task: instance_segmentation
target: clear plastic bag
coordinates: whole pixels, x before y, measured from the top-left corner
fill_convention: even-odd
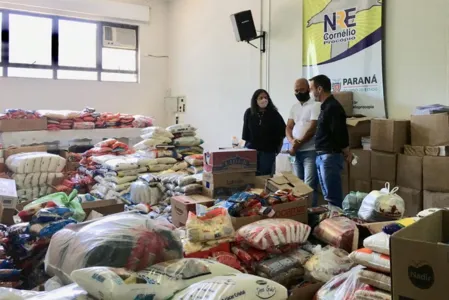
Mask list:
[[[392,298],[391,294],[386,293],[381,291],[361,290],[358,290],[354,295],[354,296],[353,300],[391,300]]]
[[[73,271],[71,275],[74,281],[95,297],[99,299],[117,300],[130,299],[158,299],[168,299],[178,292],[196,283],[212,278],[216,276],[240,273],[239,271],[220,263],[211,260],[207,260],[191,258],[169,261],[157,264],[139,272],[131,272],[124,269],[116,269],[101,267],[96,267],[77,270]],[[97,280],[101,278],[104,280]]]
[[[315,227],[313,233],[315,237],[324,242],[332,246],[343,249],[349,252],[352,251],[354,242],[354,232],[356,229],[356,223],[353,221],[345,217],[337,217],[323,220],[319,225]]]
[[[259,299],[282,300],[286,300],[288,297],[287,289],[283,286],[271,280],[247,274],[232,274],[225,276],[218,276],[192,285],[174,296],[171,300],[182,300],[191,299],[200,300],[223,299],[229,299],[250,300]]]
[[[314,255],[308,260],[304,266],[306,273],[307,277],[312,280],[317,280],[322,282],[326,282],[332,279],[336,275],[343,273],[351,269],[354,264],[348,256],[348,254],[346,251],[329,246],[327,246],[322,249],[318,248],[314,251]]]
[[[342,206],[344,214],[350,217],[357,217],[358,213],[364,198],[368,195],[367,193],[359,192],[350,192],[345,198],[342,204]]]
[[[290,219],[264,219],[244,226],[237,231],[237,240],[245,243],[255,248],[262,250],[266,250],[294,244],[301,244],[307,241],[311,230],[310,226],[301,223]]]
[[[352,300],[355,293],[359,290],[370,289],[369,285],[360,282],[359,278],[359,274],[364,267],[357,266],[347,272],[334,277],[324,285],[319,290],[316,295],[316,300]]]
[[[190,242],[203,242],[215,240],[224,238],[229,237],[233,237],[235,233],[232,223],[232,221],[226,209],[222,208],[217,208],[208,212],[203,216],[199,217],[190,211],[188,217],[186,224],[187,236]]]
[[[9,288],[4,288],[0,287],[0,300],[21,300],[28,299],[36,295],[41,294],[41,292],[30,291],[26,290],[21,290]]]
[[[390,192],[390,187],[389,183],[386,183],[386,187],[380,191],[373,191],[366,196],[363,200],[360,208],[358,214],[359,218],[365,221],[372,222],[377,222],[392,221],[400,219],[403,217],[405,210],[405,204],[403,199],[399,196],[396,193],[398,189],[397,187],[393,188]]]
[[[111,215],[100,219],[68,226],[56,233],[51,240],[45,259],[45,270],[51,276],[57,276],[65,283],[71,283],[70,274],[73,270],[96,266],[105,266],[119,268],[123,267],[131,270],[140,270],[157,263],[168,260],[182,258],[182,245],[179,237],[167,227],[159,225],[156,221],[152,220],[146,215],[134,212],[129,212]]]
[[[387,275],[380,273],[368,270],[362,270],[360,274],[360,281],[373,287],[386,291],[390,292],[391,290],[391,277]]]

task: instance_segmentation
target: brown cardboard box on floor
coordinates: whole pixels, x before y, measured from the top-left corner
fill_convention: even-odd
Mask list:
[[[405,145],[410,143],[410,120],[378,119],[371,119],[371,149],[373,150],[389,152],[394,153],[401,153]]]
[[[254,187],[256,176],[254,172],[238,173],[221,173],[217,174],[205,172],[203,174],[203,194],[208,197],[213,198],[224,196],[230,196],[237,192],[241,192],[245,190],[249,187]]]
[[[405,155],[416,156],[422,157],[425,156],[425,147],[423,146],[417,146],[405,145],[404,148],[404,153]]]
[[[449,115],[446,113],[440,113],[442,114],[424,115],[411,115],[411,145],[416,146],[430,146],[449,145]]]
[[[351,151],[354,155],[358,157],[357,163],[356,165],[352,165],[352,163],[349,167],[349,176],[350,180],[354,180],[355,179],[360,180],[367,181],[371,182],[371,150],[353,149]]]
[[[10,147],[6,149],[4,149],[4,155],[5,161],[9,156],[20,153],[39,152],[47,152],[47,148],[48,149],[46,145],[39,145],[35,146],[31,146],[15,147]]]
[[[428,156],[439,156],[444,157],[449,156],[449,146],[425,146],[425,155]]]
[[[425,190],[424,189],[423,196],[423,209],[434,208],[444,208],[449,207],[449,193],[433,192]]]
[[[449,193],[449,157],[437,157],[425,156],[423,159],[423,190],[433,191],[438,192]]]
[[[0,120],[0,132],[7,132],[30,131],[34,131],[47,130],[47,118],[43,117],[45,118],[35,119],[12,119]]]
[[[348,131],[349,137],[349,147],[352,148],[359,148],[363,147],[361,141],[362,137],[370,136],[370,126],[371,118],[362,116],[363,117],[355,117],[347,118],[346,122],[347,124]]]
[[[345,111],[345,113],[347,117],[351,117],[353,114],[353,92],[335,92],[333,94],[336,100],[341,104]]]
[[[393,234],[390,240],[392,291],[392,299],[397,300],[447,300],[449,293],[449,285],[446,280],[449,278],[449,262],[448,257],[449,249],[449,245],[445,244],[449,241],[449,211],[439,211]]]
[[[83,209],[86,214],[86,217],[88,217],[92,211],[95,211],[105,216],[117,213],[123,212],[125,204],[120,200],[97,200],[99,201],[82,202],[81,205]]]
[[[374,180],[382,180],[388,182],[396,182],[397,155],[394,153],[388,153],[375,151],[371,151],[371,178]]]
[[[407,217],[415,217],[419,212],[423,210],[423,192],[420,190],[399,186],[398,185],[399,190],[398,188],[397,195],[398,195],[404,200],[405,206],[405,212],[404,216]]]
[[[394,181],[376,180],[373,179],[371,182],[371,190],[375,190],[379,191],[384,188],[385,188],[387,183],[390,185],[390,190],[396,186],[396,182]]]
[[[397,171],[397,176],[396,181],[399,186],[411,188],[417,190],[422,190],[423,186],[422,184],[423,176],[423,157],[405,155],[403,154],[398,154]]]
[[[175,227],[180,227],[185,225],[188,217],[189,212],[196,213],[196,205],[199,204],[209,207],[214,204],[214,200],[209,197],[201,195],[193,195],[189,196],[175,196],[171,198],[172,214],[172,222]]]
[[[349,183],[350,185],[350,191],[359,192],[369,193],[372,191],[371,184],[372,184],[371,180],[368,181],[356,179],[350,179]]]
[[[294,288],[291,292],[291,294],[287,300],[311,300],[315,299],[315,295],[318,291],[323,285],[323,283],[312,283],[302,286]]]

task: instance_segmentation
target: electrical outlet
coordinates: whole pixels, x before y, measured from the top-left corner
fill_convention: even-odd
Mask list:
[[[186,98],[184,97],[178,97],[177,100],[178,98],[177,104],[178,102],[178,112],[181,113],[185,113],[186,111]]]

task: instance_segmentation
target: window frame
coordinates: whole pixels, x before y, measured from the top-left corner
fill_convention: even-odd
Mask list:
[[[110,82],[101,80],[101,73],[131,74],[136,75],[136,82],[125,82],[128,83],[139,83],[139,26],[109,22],[67,17],[20,11],[0,9],[2,15],[1,30],[1,57],[0,68],[3,67],[3,77],[8,77],[8,68],[37,69],[42,69],[53,70],[53,80],[81,80],[79,79],[58,79],[58,70],[77,71],[88,71],[97,73],[97,81],[104,82]],[[11,63],[9,60],[9,18],[10,14],[29,16],[51,19],[52,23],[51,50],[51,65],[45,65],[21,63]],[[59,66],[59,20],[64,20],[84,23],[97,24],[96,63],[96,67],[83,67]],[[136,50],[129,50],[136,52],[136,71],[117,70],[105,69],[102,66],[102,49],[107,47],[103,47],[103,26],[107,26],[131,29],[136,31]],[[119,81],[116,83],[122,83]]]

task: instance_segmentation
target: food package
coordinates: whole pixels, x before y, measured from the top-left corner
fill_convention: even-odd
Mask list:
[[[360,273],[360,281],[373,287],[389,292],[391,291],[391,277],[387,275],[381,273],[375,272],[368,270],[362,270]]]
[[[351,269],[354,264],[348,256],[347,252],[341,249],[336,248],[329,246],[327,246],[322,249],[317,250],[313,256],[305,263],[304,268],[306,272],[306,276],[312,280],[317,280],[322,282],[326,282],[332,279],[336,275],[343,273]]]
[[[151,187],[146,183],[139,180],[132,183],[130,187],[130,198],[132,202],[137,204],[139,203],[143,203],[151,205],[155,205],[162,199],[162,195],[159,189],[156,186],[155,188]]]
[[[199,300],[226,299],[251,300],[258,299],[281,300],[286,300],[288,297],[287,289],[283,286],[273,281],[259,277],[247,274],[232,274],[225,276],[218,276],[192,285],[174,296],[171,300],[178,300],[195,299]]]
[[[354,295],[354,296],[353,300],[391,300],[392,298],[391,294],[380,291],[362,290],[358,290]]]
[[[381,272],[386,273],[390,273],[390,256],[378,253],[366,248],[356,250],[349,255],[350,259],[355,263],[366,267],[372,270]]]
[[[155,126],[153,127],[143,128],[141,131],[142,135],[141,136],[142,139],[157,138],[162,137],[166,137],[171,139],[174,138],[173,134],[169,132],[169,131],[165,129],[160,127]]]
[[[184,258],[186,259],[175,260],[159,263],[139,272],[131,272],[124,269],[117,269],[102,267],[95,267],[78,270],[73,271],[71,275],[74,281],[92,295],[99,299],[117,300],[130,299],[168,299],[178,292],[190,286],[203,280],[210,279],[216,276],[232,274],[240,272],[223,264],[211,260],[207,260],[192,258]],[[101,282],[98,278],[102,278]]]
[[[242,267],[240,262],[236,255],[233,254],[225,251],[220,251],[216,252],[212,252],[212,258],[220,263],[221,263],[225,265],[238,270],[242,270]]]
[[[240,228],[237,232],[236,240],[247,244],[255,248],[262,250],[267,250],[293,244],[301,244],[307,241],[311,230],[310,226],[301,223],[290,219],[265,219],[247,225]]]
[[[194,136],[185,136],[187,137],[183,137],[175,138],[173,141],[174,145],[177,146],[199,146],[204,143],[202,142],[204,141],[199,138]]]
[[[178,124],[174,125],[171,125],[165,129],[173,134],[178,133],[191,132],[195,132],[197,129],[189,124]]]
[[[356,223],[353,221],[345,217],[333,217],[325,220],[319,223],[319,225],[315,227],[313,233],[315,237],[324,242],[334,247],[343,249],[346,251],[351,252],[353,249],[354,232],[356,229]]]
[[[38,173],[42,172],[51,173],[60,173],[64,168],[66,164],[66,160],[60,156],[52,154],[45,152],[28,152],[24,153],[20,153],[12,155],[7,158],[5,162],[8,168],[11,172],[19,174]]]
[[[345,273],[343,273],[334,277],[324,285],[319,290],[316,295],[316,300],[352,300],[356,292],[360,290],[375,290],[368,285],[360,282],[359,278],[359,274],[364,267],[357,266]]]
[[[132,271],[137,271],[160,262],[175,259],[182,258],[182,244],[177,234],[165,226],[160,225],[156,220],[152,220],[149,216],[134,212],[126,212],[112,215],[75,225],[68,226],[57,232],[51,240],[45,259],[45,271],[51,276],[58,276],[66,284],[71,283],[70,275],[72,271],[88,267],[101,266],[120,268],[126,268]]]
[[[20,290],[7,288],[0,288],[0,300],[64,300],[96,300],[92,297],[88,296],[87,292],[85,291],[75,284],[71,284],[51,291],[41,292],[24,290]]]
[[[350,192],[345,198],[343,201],[342,206],[344,214],[349,217],[357,217],[357,215],[363,200],[368,194],[367,193],[359,192]]]
[[[232,223],[232,221],[226,209],[222,208],[217,208],[208,212],[203,216],[199,217],[190,211],[188,217],[186,224],[187,236],[190,242],[203,242],[215,240],[224,238],[229,237],[233,237],[235,233]]]
[[[390,255],[390,235],[385,233],[386,232],[381,231],[364,239],[363,244],[364,247],[381,254]]]
[[[393,188],[390,192],[388,182],[387,184],[387,188],[383,189],[380,191],[372,191],[363,199],[362,204],[360,208],[358,213],[358,217],[363,220],[369,222],[381,222],[398,220],[402,218],[404,214],[405,210],[405,204],[403,199],[399,195],[395,194],[398,189],[397,187]]]
[[[203,154],[193,154],[195,155],[190,155],[185,157],[184,160],[188,163],[193,166],[202,166],[203,164]]]

